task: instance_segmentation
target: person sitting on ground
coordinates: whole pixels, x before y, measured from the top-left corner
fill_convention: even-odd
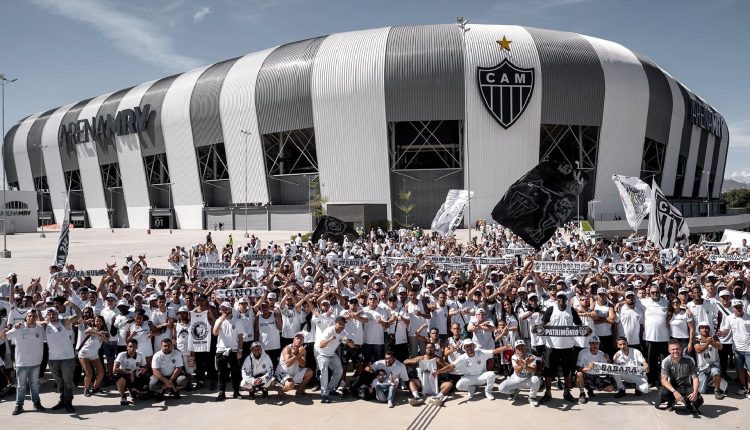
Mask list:
[[[541,385],[541,379],[536,374],[537,368],[536,357],[527,350],[525,340],[517,340],[514,344],[514,348],[515,352],[511,358],[511,362],[513,367],[513,374],[499,385],[499,392],[509,395],[509,400],[514,401],[520,389],[525,388],[530,390],[528,402],[535,407],[539,407],[539,402],[537,399],[537,393]]]
[[[598,336],[594,335],[589,338],[589,348],[580,351],[578,355],[576,378],[576,384],[580,392],[579,397],[579,404],[585,404],[588,400],[584,391],[584,387],[588,393],[588,397],[595,397],[594,390],[599,390],[607,392],[614,392],[616,384],[612,376],[596,374],[591,373],[594,367],[594,363],[609,363],[609,357],[603,351],[599,350],[600,340]]]
[[[119,353],[115,359],[113,372],[115,376],[116,385],[121,398],[120,404],[124,406],[128,404],[126,389],[134,400],[145,393],[148,380],[147,364],[144,355],[137,351],[138,347],[137,340],[131,339],[127,344],[126,351]]]
[[[153,373],[150,379],[149,386],[149,390],[155,394],[157,400],[162,400],[164,393],[171,393],[174,399],[180,399],[180,391],[187,386],[187,378],[182,373],[183,364],[182,355],[179,351],[172,348],[172,340],[168,338],[161,340],[161,350],[154,354],[151,362]]]
[[[262,394],[262,399],[268,397],[268,389],[275,384],[273,364],[270,357],[263,350],[260,342],[255,341],[251,346],[251,352],[245,360],[241,368],[242,378],[240,387],[248,391],[251,399],[255,396],[257,390],[261,390]],[[280,394],[282,389],[279,389]]]
[[[450,378],[453,374],[447,374],[440,378],[433,374],[436,370],[447,366],[448,362],[436,355],[437,352],[435,343],[427,343],[425,346],[425,355],[410,358],[404,361],[404,365],[417,365],[418,378],[413,378],[409,380],[409,389],[412,395],[409,401],[410,405],[417,406],[423,404],[424,400],[422,396],[430,396],[427,401],[431,405],[441,406],[446,398],[453,390],[454,384]]]
[[[473,397],[477,386],[485,385],[485,395],[488,400],[495,400],[494,396],[492,392],[493,385],[496,378],[496,373],[487,370],[487,361],[493,358],[495,354],[501,353],[506,350],[505,346],[489,350],[475,348],[475,343],[470,339],[464,339],[463,343],[464,347],[465,353],[459,356],[454,362],[439,369],[434,372],[435,376],[442,374],[451,372],[457,369],[464,372],[464,375],[460,378],[456,384],[456,388],[460,390],[464,390],[468,392],[469,397]]]

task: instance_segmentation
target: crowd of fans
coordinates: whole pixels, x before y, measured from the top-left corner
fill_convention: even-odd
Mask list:
[[[679,403],[696,415],[710,391],[718,402],[727,395],[745,396],[750,388],[750,318],[748,312],[750,272],[747,245],[712,247],[684,242],[669,250],[658,250],[646,238],[586,239],[571,229],[556,234],[540,251],[530,249],[508,229],[482,222],[470,243],[409,230],[393,232],[371,231],[361,240],[303,242],[301,235],[283,244],[265,243],[253,236],[243,246],[216,245],[209,233],[206,243],[172,249],[167,262],[156,262],[128,255],[123,264],[106,264],[101,277],[65,275],[80,268],[51,266],[45,281],[38,277],[24,284],[11,272],[0,290],[0,395],[15,391],[14,415],[22,413],[28,391],[35,411],[45,411],[39,396],[39,381],[49,370],[60,399],[51,409],[74,413],[73,397],[110,396],[116,391],[124,408],[132,402],[179,398],[187,391],[208,390],[224,401],[230,388],[232,397],[303,396],[319,391],[321,404],[349,395],[382,402],[393,408],[401,395],[414,407],[427,403],[441,405],[460,396],[474,396],[478,387],[490,401],[499,394],[519,403],[521,390],[528,390],[527,402],[535,407],[551,400],[557,391],[565,401],[584,404],[599,392],[612,392],[611,398],[625,397],[628,387],[646,403],[671,410]],[[589,263],[589,273],[546,273],[533,270],[536,261],[572,261]],[[615,274],[611,268],[617,263],[653,264],[654,274]],[[589,327],[572,335],[553,336],[536,329],[541,327]],[[507,257],[499,264],[468,258],[451,265],[436,257]],[[147,276],[149,265],[172,270],[171,276]],[[237,274],[218,276],[205,269],[225,266]],[[601,372],[601,362],[619,365],[620,371]],[[742,256],[729,260],[710,257],[717,254]]]

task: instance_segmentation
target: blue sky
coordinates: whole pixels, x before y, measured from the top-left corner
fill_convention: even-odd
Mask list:
[[[4,2],[0,14],[0,73],[20,80],[6,87],[6,130],[19,119],[27,115],[208,64],[296,40],[343,31],[396,25],[450,23],[460,14],[474,23],[514,24],[577,32],[615,41],[648,56],[724,114],[731,134],[726,174],[750,176],[750,89],[747,79],[750,62],[750,24],[750,2],[743,0],[521,0],[507,1],[387,0],[367,1],[345,0],[129,0],[22,0]]]

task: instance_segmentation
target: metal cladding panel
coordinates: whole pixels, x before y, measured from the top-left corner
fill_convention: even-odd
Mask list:
[[[543,75],[545,82],[542,95],[543,100],[541,124],[562,124],[601,126],[605,92],[605,79],[599,57],[588,41],[581,35],[573,33],[525,27],[531,35],[537,49],[541,68],[539,75]]]
[[[14,159],[14,137],[21,122],[14,124],[6,134],[4,138],[2,150],[2,161],[5,167],[5,172],[6,178],[3,178],[4,182],[7,178],[7,181],[3,183],[6,184],[18,181],[16,166]]]
[[[692,197],[693,184],[695,177],[695,170],[697,163],[700,144],[700,138],[702,130],[696,126],[691,126],[691,133],[689,150],[686,167],[683,187],[681,195],[683,197]]]
[[[50,197],[53,211],[56,220],[63,220],[67,191],[60,154],[58,137],[61,123],[68,110],[76,104],[71,104],[60,108],[51,115],[48,120],[42,131],[41,142],[44,147],[43,152],[45,170],[50,193]]]
[[[119,162],[125,202],[127,207],[128,221],[131,228],[140,228],[145,229],[149,228],[149,213],[150,203],[143,161],[141,153],[140,133],[133,133],[122,136],[118,136],[114,138]],[[134,108],[139,106],[144,95],[154,82],[153,81],[135,87],[125,94],[117,107],[117,111]]]
[[[328,198],[330,203],[371,203],[390,204],[388,141],[386,120],[384,84],[385,52],[389,28],[377,29],[336,34],[329,37],[320,45],[313,68],[311,88],[314,114],[315,138],[322,195]]]
[[[170,175],[172,182],[172,195],[178,228],[187,229],[203,229],[203,201],[196,154],[191,130],[190,103],[191,96],[197,80],[209,66],[206,66],[183,73],[171,85],[164,99],[161,114],[161,123]]]
[[[729,145],[729,131],[726,122],[723,126],[721,143],[719,152],[714,185],[712,192],[712,198],[719,198],[721,194],[726,165],[728,147]]]
[[[101,171],[96,148],[97,143],[93,140],[89,140],[88,142],[76,143],[75,147],[77,154],[86,209],[91,227],[96,228],[110,228],[110,223],[105,196],[105,192],[101,175]],[[101,106],[112,93],[110,93],[93,98],[80,112],[79,116],[75,120],[92,118],[97,114]]]
[[[13,159],[15,163],[19,189],[23,191],[35,191],[27,143],[30,129],[35,121],[42,113],[37,113],[20,122],[15,134],[13,144]]]
[[[461,31],[456,25],[448,24],[442,25],[429,25],[394,27],[389,32],[385,55],[385,97],[387,121],[450,120],[464,120],[463,63],[463,45]]]
[[[44,176],[45,169],[43,164],[42,143],[42,131],[49,118],[58,108],[54,108],[41,114],[33,123],[29,131],[27,142],[29,160],[32,173],[32,177]]]
[[[648,80],[650,98],[649,96],[648,115],[646,129],[646,137],[654,140],[663,144],[667,144],[669,137],[672,115],[672,94],[669,82],[664,74],[659,67],[648,58],[635,53],[646,73]]]
[[[313,127],[313,112],[311,96],[311,79],[314,58],[319,47],[326,37],[318,37],[283,45],[277,48],[267,56],[258,74],[255,97],[259,128],[259,133],[264,134]]]
[[[97,153],[98,161],[100,165],[118,163],[117,150],[114,136],[98,138],[95,146]],[[104,101],[96,114],[97,118],[102,117],[107,118],[110,114],[114,119],[118,111],[118,107],[123,97],[131,90],[132,88],[123,89],[115,92]]]
[[[165,153],[164,141],[161,123],[162,120],[161,115],[164,99],[167,92],[174,81],[180,75],[175,75],[159,80],[150,87],[143,97],[140,103],[141,108],[148,104],[152,112],[147,124],[146,131],[139,133],[141,148],[141,153],[143,157]]]
[[[76,143],[68,144],[60,144],[58,140],[58,147],[63,171],[66,172],[74,171],[79,169],[76,147]],[[81,111],[92,99],[86,99],[74,104],[64,115],[60,125],[66,127],[71,123],[75,123],[78,119]],[[58,138],[59,140],[59,129],[58,131]]]
[[[238,58],[235,58],[211,65],[200,77],[197,81],[190,100],[190,112],[193,140],[195,147],[205,146],[219,143],[224,141],[220,116],[219,99],[222,85],[227,74]]]
[[[226,75],[219,98],[219,106],[229,173],[232,202],[236,204],[245,203],[267,203],[269,199],[263,151],[258,126],[255,99],[256,84],[259,71],[266,58],[274,49],[270,49],[242,57],[236,61]],[[251,136],[245,136],[240,130],[251,131]]]
[[[685,106],[678,83],[670,76],[662,70],[666,77],[668,82],[673,102],[670,123],[669,138],[666,149],[662,178],[660,187],[667,197],[674,195],[677,166],[682,138],[682,133],[685,116]]]
[[[696,163],[693,169],[694,171],[697,167],[701,167],[701,172],[695,172],[697,177],[694,176],[694,181],[699,181],[699,190],[698,197],[705,181],[703,177],[703,172],[707,167],[705,163],[706,157],[708,138],[708,132],[702,128],[699,140],[698,153],[696,157]],[[691,196],[694,195],[693,191],[693,187],[691,187]]]
[[[677,82],[681,93],[683,97],[684,113],[685,111],[683,122],[682,137],[679,154],[687,157],[690,151],[693,125],[690,118],[690,104],[691,96],[688,91],[681,83]]]
[[[592,45],[600,59],[605,79],[605,96],[602,123],[599,138],[599,149],[596,179],[595,199],[601,202],[596,211],[602,213],[623,213],[622,204],[616,187],[611,179],[612,173],[628,176],[640,176],[649,102],[649,85],[647,76],[640,62],[630,50],[616,43],[595,38],[584,36]]]
[[[466,129],[467,153],[464,160],[464,184],[474,192],[469,214],[466,215],[466,222],[472,226],[477,218],[491,219],[491,212],[510,185],[539,163],[540,124],[542,113],[542,103],[547,74],[543,75],[536,46],[532,37],[524,27],[515,26],[472,25],[466,33],[465,59]],[[524,112],[510,128],[504,129],[488,110],[478,89],[477,67],[494,67],[505,59],[509,59],[518,68],[534,68],[535,80],[532,95]],[[512,40],[511,52],[502,51],[496,42],[504,36]]]
[[[714,153],[715,153],[714,147],[720,145],[720,140],[716,138],[713,134],[707,134],[706,138],[705,151],[703,164],[703,170],[709,172],[715,171],[712,169]],[[699,197],[707,198],[710,176],[703,173],[703,175],[699,190]]]

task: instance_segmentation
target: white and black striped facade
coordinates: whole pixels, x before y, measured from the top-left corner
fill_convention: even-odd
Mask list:
[[[374,210],[370,218],[402,219],[400,192],[413,191],[409,223],[428,224],[450,188],[473,189],[471,219],[487,218],[510,184],[543,159],[551,157],[576,161],[591,174],[591,182],[581,199],[581,212],[586,213],[586,201],[596,200],[597,218],[624,215],[611,175],[642,176],[648,183],[654,174],[665,194],[681,204],[687,216],[699,216],[698,201],[719,198],[730,136],[722,118],[708,104],[649,59],[616,43],[573,33],[507,25],[474,25],[464,35],[454,24],[381,28],[335,34],[287,44],[28,116],[13,126],[5,136],[3,154],[9,184],[22,190],[42,190],[55,219],[61,220],[66,189],[70,188],[73,213],[92,227],[150,228],[155,217],[174,210],[174,228],[200,229],[222,220],[230,228],[308,229],[310,184],[318,184],[321,195],[341,213]],[[534,89],[522,115],[506,129],[487,110],[478,86],[477,68],[494,67],[506,59],[519,68],[534,70]],[[117,118],[122,118],[120,133],[97,131],[95,126],[116,128],[113,122],[98,125],[92,118]],[[696,106],[706,108],[716,119],[712,126],[695,120]],[[137,130],[135,114],[151,110],[142,130]],[[497,41],[504,37],[511,41],[510,51],[501,49]],[[246,219],[242,207],[252,205]]]

